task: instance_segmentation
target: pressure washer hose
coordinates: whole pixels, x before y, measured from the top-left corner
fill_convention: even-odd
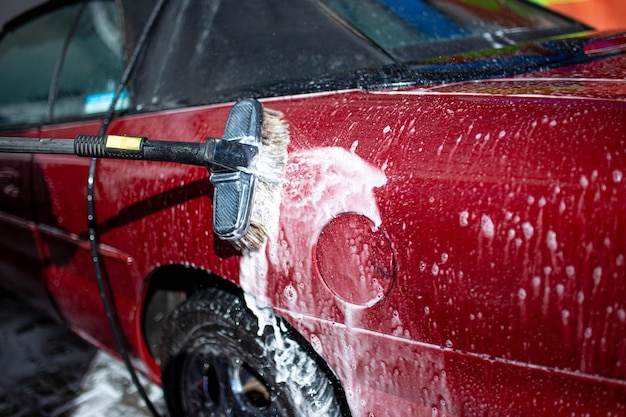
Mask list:
[[[98,247],[99,243],[94,193],[96,181],[97,158],[92,158],[90,162],[87,186],[87,220],[90,248],[95,275],[104,309],[118,349],[133,382],[137,389],[140,396],[153,416],[161,417],[145,391],[130,360],[118,316],[115,313],[113,298],[110,286]],[[162,10],[166,0],[159,0],[153,9],[143,29],[138,42],[127,64],[120,80],[114,97],[99,130],[99,136],[104,137],[113,117],[118,99],[129,80],[138,59],[145,46],[156,21]]]

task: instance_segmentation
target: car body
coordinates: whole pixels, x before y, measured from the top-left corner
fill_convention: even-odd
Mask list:
[[[205,168],[163,162],[99,160],[94,184],[100,251],[119,320],[135,367],[162,383],[159,354],[163,322],[178,303],[203,288],[216,286],[242,292],[261,326],[264,305],[293,328],[308,355],[328,369],[341,401],[353,416],[467,416],[531,414],[617,416],[626,412],[626,62],[624,34],[593,35],[586,27],[525,2],[440,0],[424,5],[459,17],[472,13],[495,25],[468,35],[457,34],[449,20],[430,15],[421,29],[437,33],[433,41],[401,34],[375,39],[379,14],[351,14],[349,1],[194,2],[165,4],[107,132],[178,141],[198,141],[221,136],[233,101],[246,97],[258,97],[264,107],[281,111],[291,134],[276,223],[263,250],[241,253],[212,233],[213,191]],[[3,284],[101,348],[117,352],[94,276],[87,226],[87,184],[90,160],[70,155],[0,154],[0,279]],[[81,15],[94,27],[82,45],[59,43],[39,47],[66,57],[64,65],[27,65],[29,58],[1,48],[20,29],[58,11],[58,4],[45,5],[14,21],[0,42],[1,61],[19,63],[1,68],[2,75],[14,77],[2,87],[3,136],[62,138],[98,133],[119,79],[155,1],[64,5],[70,23],[45,28],[82,34]],[[387,0],[384,7],[405,20],[427,10],[397,9]],[[27,92],[23,85],[44,85],[45,96]],[[16,45],[40,45],[25,36]],[[86,90],[73,101],[77,84]],[[295,379],[296,366],[283,371]],[[105,60],[97,48],[109,50]],[[519,29],[520,20],[533,30]]]

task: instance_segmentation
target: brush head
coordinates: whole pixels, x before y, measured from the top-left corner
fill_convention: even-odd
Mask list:
[[[242,238],[231,240],[231,243],[241,251],[256,251],[263,247],[269,236],[277,229],[280,206],[280,195],[282,184],[284,180],[284,172],[288,156],[287,150],[290,140],[289,127],[281,112],[264,108],[262,123],[262,141],[254,173],[257,179],[249,228]]]
[[[213,197],[213,230],[218,238],[229,241],[235,241],[241,238],[248,230],[254,203],[254,193],[257,182],[257,177],[255,173],[259,150],[262,145],[262,131],[263,109],[261,103],[253,99],[244,99],[234,104],[230,110],[226,123],[222,140],[212,140],[208,137],[205,149],[205,161],[210,174],[209,179],[214,188]],[[240,151],[246,149],[245,153]]]

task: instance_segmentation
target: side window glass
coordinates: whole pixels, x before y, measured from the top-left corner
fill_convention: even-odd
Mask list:
[[[81,5],[73,5],[58,10],[53,13],[40,16],[5,33],[0,43],[0,123],[5,124],[30,123],[38,122],[46,119],[48,110],[48,100],[52,78],[59,58],[72,27],[81,9]]]
[[[116,83],[123,71],[123,64],[120,15],[114,1],[95,1],[86,3],[73,3],[35,17],[7,30],[0,40],[0,124],[5,125],[42,123],[81,117],[105,112],[111,102]],[[118,105],[118,110],[128,107],[128,96],[123,96]]]
[[[123,69],[123,54],[120,16],[116,4],[111,1],[95,1],[88,3],[78,20],[71,40],[66,51],[56,89],[52,116],[54,120],[97,114],[106,112],[110,105]],[[123,92],[115,108],[121,110],[129,108],[129,94]]]

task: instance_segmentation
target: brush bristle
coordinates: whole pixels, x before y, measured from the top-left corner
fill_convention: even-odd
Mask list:
[[[246,234],[239,239],[232,242],[235,247],[244,251],[255,251],[261,248],[268,238],[271,232],[277,227],[280,204],[280,192],[284,176],[284,171],[288,156],[287,150],[290,139],[288,123],[283,119],[283,114],[279,111],[264,108],[262,129],[263,131],[262,144],[256,166],[255,173],[257,180],[250,225]]]

